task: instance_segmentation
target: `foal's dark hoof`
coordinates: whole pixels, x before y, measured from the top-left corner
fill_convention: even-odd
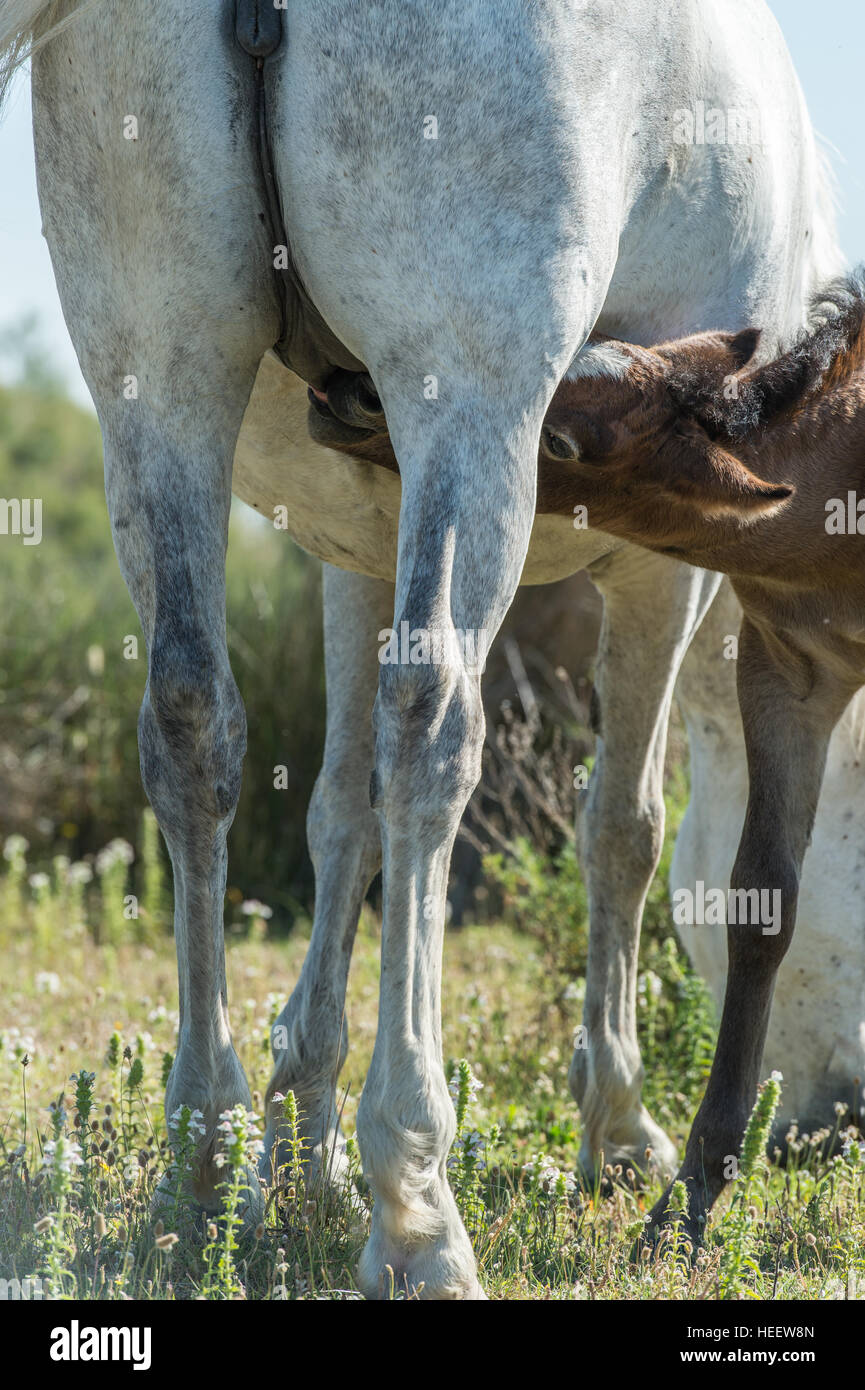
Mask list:
[[[704,1243],[707,1214],[701,1210],[693,1215],[670,1210],[671,1188],[668,1188],[653,1208],[643,1229],[632,1247],[631,1260],[635,1263],[639,1263],[646,1258],[645,1251],[649,1251],[652,1259],[662,1258],[674,1240],[678,1240],[679,1254],[689,1259],[693,1258]]]

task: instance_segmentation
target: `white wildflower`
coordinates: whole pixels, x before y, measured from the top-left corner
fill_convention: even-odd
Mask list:
[[[244,915],[260,917],[266,920],[272,917],[272,909],[266,905],[256,900],[247,900],[242,903],[241,911]]]
[[[458,1100],[460,1084],[459,1070],[456,1069],[449,1083],[449,1092],[451,1097],[454,1101]],[[469,1096],[470,1100],[474,1099],[479,1091],[483,1088],[483,1084],[476,1076],[472,1075],[468,1084]]]
[[[191,1136],[204,1135],[206,1131],[203,1112],[197,1108],[190,1111],[187,1126],[187,1133]],[[174,1129],[178,1129],[183,1118],[183,1107],[178,1107],[169,1118],[169,1126]]]
[[[70,1175],[83,1164],[83,1159],[80,1146],[76,1141],[62,1137],[55,1140],[50,1140],[45,1143],[42,1168],[55,1173],[61,1172]]]
[[[251,1110],[247,1111],[241,1104],[221,1113],[217,1130],[222,1134],[222,1141],[228,1157],[233,1163],[238,1163],[244,1157],[253,1163],[264,1153],[264,1147],[257,1127],[261,1117]],[[220,1155],[217,1154],[214,1160],[220,1166],[218,1162]]]
[[[95,862],[96,871],[101,876],[114,867],[118,862],[128,866],[134,861],[135,855],[133,847],[125,840],[118,838],[113,840],[96,855]]]

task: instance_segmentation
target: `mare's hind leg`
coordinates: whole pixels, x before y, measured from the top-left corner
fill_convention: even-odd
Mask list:
[[[664,831],[663,767],[669,712],[679,665],[717,587],[718,577],[630,547],[608,557],[590,570],[605,599],[598,662],[595,713],[598,753],[589,783],[588,802],[580,822],[581,858],[588,883],[590,938],[583,1023],[569,1072],[569,1086],[580,1108],[584,1130],[579,1166],[591,1181],[600,1158],[645,1169],[650,1148],[654,1169],[674,1171],[677,1151],[642,1103],[643,1068],[636,1027],[636,992],[640,930],[645,899],[661,853]]]
[[[227,834],[238,802],[246,720],[227,656],[224,569],[234,447],[259,361],[279,332],[263,197],[256,178],[254,111],[244,96],[252,79],[249,61],[227,41],[216,23],[193,25],[173,7],[157,2],[136,15],[134,37],[123,45],[99,8],[80,16],[34,60],[34,115],[42,211],[67,321],[102,423],[109,509],[119,561],[142,624],[147,650],[147,681],[138,725],[142,778],[172,856],[180,1007],[179,1039],[165,1099],[169,1117],[182,1104],[201,1111],[205,1119],[192,1182],[194,1194],[206,1208],[217,1208],[222,1174],[214,1161],[220,1113],[251,1098],[230,1037],[222,926]],[[261,1203],[257,1174],[250,1168],[252,1214]],[[137,139],[129,139],[126,112],[137,118]]]
[[[246,714],[229,665],[225,632],[224,561],[230,493],[231,427],[239,422],[246,394],[229,375],[223,383],[223,399],[234,397],[233,418],[208,401],[208,421],[198,417],[181,438],[173,438],[178,423],[161,411],[144,410],[131,422],[123,411],[102,404],[108,501],[118,558],[144,630],[148,659],[147,682],[138,722],[142,781],[166,841],[173,866],[180,1023],[177,1051],[165,1094],[168,1119],[183,1105],[202,1111],[204,1128],[192,1190],[205,1209],[218,1207],[221,1174],[213,1159],[221,1113],[239,1104],[250,1109],[250,1092],[230,1038],[224,965],[223,910],[227,863],[227,835],[237,806],[246,741]],[[252,1188],[258,1206],[258,1181]]]
[[[327,698],[327,730],[324,759],[310,805],[307,824],[308,840],[316,876],[316,905],[311,940],[297,985],[272,1030],[274,1069],[268,1089],[268,1125],[262,1169],[267,1176],[287,1158],[281,1103],[272,1096],[293,1090],[297,1098],[310,1180],[320,1173],[331,1182],[345,1173],[344,1146],[339,1130],[336,1083],[348,1049],[345,997],[352,947],[361,906],[371,880],[381,865],[381,837],[377,818],[370,805],[370,777],[375,759],[371,718],[378,680],[378,632],[392,620],[394,585],[324,565],[324,619]]]

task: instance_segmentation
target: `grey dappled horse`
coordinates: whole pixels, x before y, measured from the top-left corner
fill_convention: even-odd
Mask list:
[[[357,1119],[363,1165],[376,1200],[360,1283],[374,1297],[386,1265],[426,1298],[481,1297],[473,1254],[447,1183],[445,1163],[455,1123],[441,1065],[440,979],[446,881],[453,836],[479,773],[484,727],[477,669],[466,662],[455,632],[496,633],[521,579],[549,579],[589,565],[606,601],[599,676],[600,755],[591,782],[584,844],[593,930],[585,1015],[590,1047],[576,1054],[569,1080],[583,1113],[587,1150],[673,1158],[671,1145],[643,1108],[634,1018],[638,923],[664,831],[661,778],[667,716],[677,669],[718,580],[534,513],[538,440],[547,405],[563,372],[611,370],[597,355],[578,355],[593,327],[643,343],[703,329],[762,325],[766,354],[800,323],[811,290],[837,268],[829,207],[800,90],[780,34],[762,0],[621,0],[617,5],[566,0],[292,0],[284,15],[262,0],[88,0],[77,16],[74,1],[7,0],[0,14],[0,49],[12,63],[35,33],[73,16],[33,58],[34,124],[43,219],[67,321],[103,427],[108,502],[118,556],[147,637],[148,679],[139,723],[143,782],[168,843],[175,874],[181,1029],[166,1104],[199,1106],[206,1118],[197,1196],[214,1204],[213,1126],[220,1111],[250,1097],[229,1033],[221,930],[227,834],[236,805],[245,743],[244,711],[227,661],[223,568],[235,446],[263,357],[275,344],[326,401],[331,368],[365,367],[384,407],[402,478],[398,520],[367,497],[359,512],[285,468],[282,502],[295,508],[298,540],[332,563],[325,578],[329,741],[309,820],[319,890],[313,937],[300,985],[283,1013],[290,1045],[278,1054],[271,1090],[293,1084],[328,1146],[336,1147],[334,1082],[345,1044],[342,1004],[354,922],[368,879],[383,863],[384,907],[379,1032]],[[448,660],[426,665],[378,664],[379,630],[401,622],[437,634]],[[714,139],[685,115],[709,108],[759,113],[759,135]],[[757,1085],[760,1046],[744,1046],[734,1083],[749,1098]],[[364,526],[380,526],[373,564],[354,557],[370,549]]]

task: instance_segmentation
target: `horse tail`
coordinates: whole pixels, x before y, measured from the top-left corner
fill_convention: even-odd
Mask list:
[[[79,0],[64,17],[58,18],[61,8],[56,0],[5,0],[0,9],[0,109],[15,72],[35,52],[56,34],[73,22],[84,9],[90,8],[98,0]]]

